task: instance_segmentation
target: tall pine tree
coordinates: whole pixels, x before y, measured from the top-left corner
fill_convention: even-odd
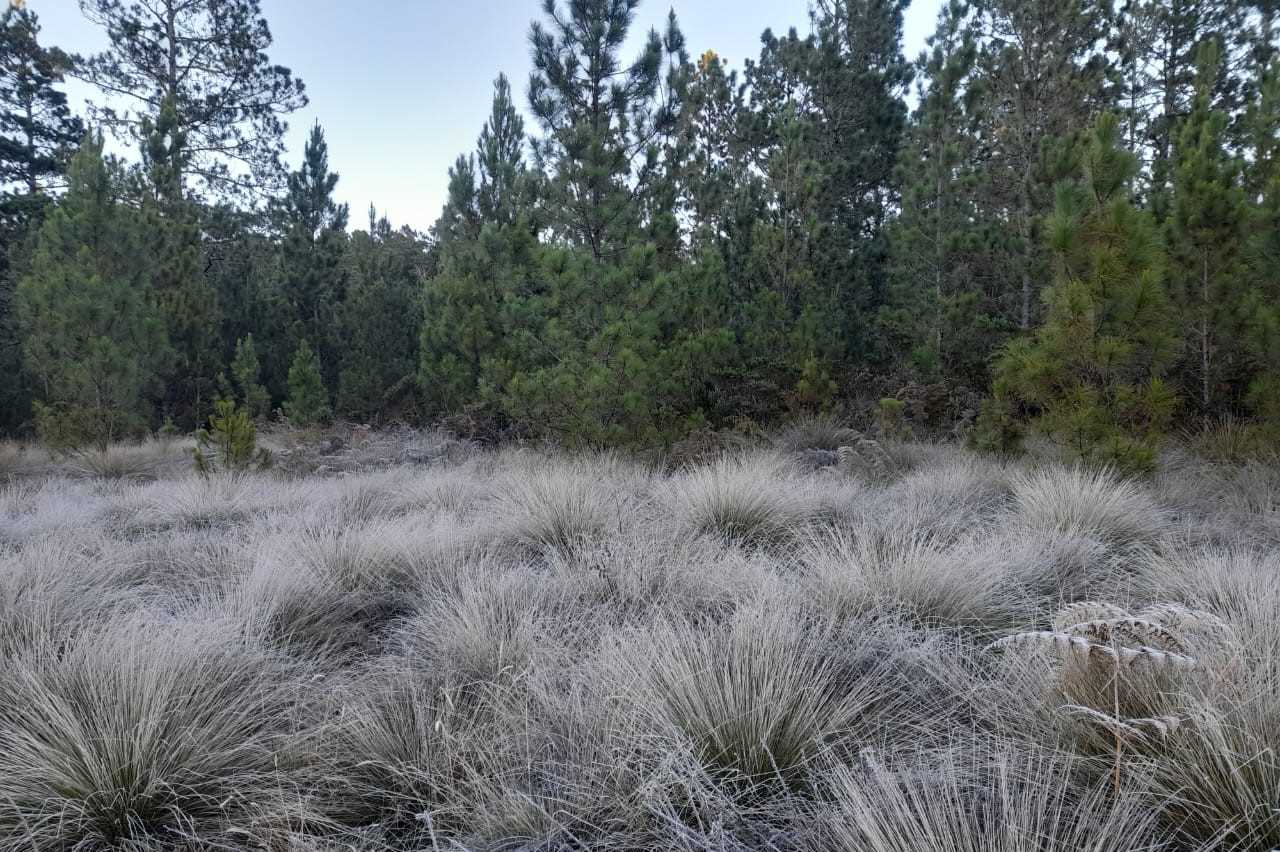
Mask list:
[[[1033,336],[1016,340],[1006,350],[996,367],[995,404],[985,412],[989,421],[1014,408],[1031,418],[1034,425],[1085,458],[1135,471],[1152,466],[1156,448],[1171,417],[1176,397],[1163,379],[1175,353],[1175,337],[1164,287],[1165,257],[1157,229],[1150,215],[1135,208],[1129,198],[1138,167],[1136,158],[1122,147],[1118,117],[1108,112],[1082,144],[1078,176],[1057,186],[1055,211],[1046,223],[1054,270],[1053,286],[1046,292],[1046,317]]]
[[[1034,325],[1039,283],[1047,277],[1048,265],[1040,229],[1041,218],[1052,206],[1050,187],[1055,176],[1046,159],[1046,143],[1068,138],[1088,127],[1100,108],[1108,106],[1109,63],[1103,48],[1108,25],[1105,0],[981,0],[975,4],[983,46],[979,63],[984,94],[982,142],[990,151],[983,179],[993,209],[1004,208],[1016,242],[1003,260],[1011,272],[1009,315],[1024,331]]]
[[[1238,160],[1227,151],[1228,116],[1211,105],[1221,61],[1216,40],[1202,43],[1196,90],[1189,114],[1180,127],[1174,149],[1172,207],[1167,224],[1170,266],[1170,297],[1182,322],[1181,335],[1183,346],[1177,367],[1183,396],[1206,418],[1237,407],[1243,395],[1240,345],[1246,285],[1240,258],[1247,213]]]
[[[999,273],[992,268],[999,237],[991,221],[994,212],[981,206],[981,147],[978,132],[982,91],[975,77],[978,43],[963,3],[953,0],[940,12],[938,26],[918,64],[922,74],[917,110],[899,163],[904,190],[901,210],[891,229],[891,286],[888,305],[880,317],[892,348],[906,361],[915,377],[927,381],[946,381],[985,390],[989,357],[1010,332],[1000,312]]]
[[[368,423],[411,411],[419,362],[418,345],[421,325],[422,287],[428,260],[424,240],[408,228],[393,230],[389,221],[370,210],[368,231],[357,231],[351,238],[348,256],[350,271],[349,284],[341,315],[341,360],[335,408],[342,414]]]
[[[17,299],[26,362],[37,382],[36,421],[42,439],[57,446],[91,444],[100,447],[145,429],[155,419],[147,397],[166,369],[167,348],[164,325],[148,298],[148,268],[137,215],[119,200],[118,179],[103,160],[101,139],[87,139],[70,165],[68,193],[41,227],[29,271],[18,284]]]
[[[491,113],[479,136],[475,156],[460,158],[451,175],[449,199],[435,230],[441,260],[435,276],[426,284],[419,381],[428,411],[455,413],[481,402],[481,383],[502,381],[486,372],[510,370],[495,366],[507,360],[505,308],[512,299],[529,295],[536,227],[531,220],[533,180],[524,160],[524,126],[504,76],[495,82]]]
[[[223,366],[219,335],[221,319],[216,292],[204,274],[199,213],[197,206],[185,197],[181,181],[188,161],[188,138],[181,129],[173,104],[165,102],[155,123],[145,116],[142,123],[146,141],[142,156],[147,182],[141,203],[147,254],[150,259],[151,287],[175,355],[160,404],[166,416],[190,428],[202,423],[213,398],[216,378]]]
[[[545,22],[534,22],[529,33],[534,66],[529,85],[529,104],[544,133],[534,144],[535,161],[546,175],[545,195],[550,227],[570,244],[586,249],[596,261],[619,259],[639,225],[640,201],[658,179],[661,168],[657,138],[675,129],[676,105],[663,94],[663,57],[684,44],[672,17],[665,40],[652,30],[639,56],[628,64],[620,56],[640,0],[575,0],[562,9],[556,0],[544,0]]]
[[[71,60],[60,51],[40,44],[38,19],[31,10],[12,6],[0,14],[0,431],[14,431],[28,418],[29,405],[16,318],[13,309],[13,291],[22,265],[24,243],[38,226],[52,199],[51,190],[62,183],[68,160],[84,136],[83,125],[69,110],[65,93],[58,86]]]
[[[156,125],[166,104],[171,108],[174,131],[185,138],[187,157],[175,179],[185,190],[235,194],[252,193],[278,185],[281,173],[280,155],[283,151],[284,116],[307,104],[303,84],[285,67],[272,63],[267,53],[273,40],[257,0],[78,0],[86,16],[105,30],[110,43],[107,51],[80,61],[78,73],[101,90],[106,100],[91,111],[93,119],[126,140],[145,145],[149,134],[144,118]]]
[[[318,123],[313,128],[306,144],[301,167],[288,176],[288,192],[283,202],[285,237],[282,253],[282,293],[290,312],[293,342],[309,341],[325,369],[324,380],[329,387],[336,386],[339,345],[338,335],[339,307],[345,296],[346,272],[344,260],[348,207],[335,201],[332,195],[340,176],[329,169],[328,148],[323,131]]]

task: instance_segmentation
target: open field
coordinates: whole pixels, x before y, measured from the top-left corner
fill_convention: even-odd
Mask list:
[[[1045,460],[1003,464],[949,445],[887,444],[881,457],[835,449],[846,437],[817,430],[684,466],[644,465],[622,457],[478,450],[430,436],[305,474],[284,454],[273,471],[230,478],[193,476],[184,445],[159,443],[56,463],[34,452],[0,451],[0,658],[0,849],[529,850],[834,850],[838,852],[1276,849],[1280,836],[1280,469],[1212,464],[1171,452],[1154,478],[1139,484]]]

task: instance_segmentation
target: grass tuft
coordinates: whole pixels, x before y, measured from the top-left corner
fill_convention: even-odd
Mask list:
[[[781,541],[816,514],[817,504],[812,493],[780,457],[771,455],[720,458],[706,466],[684,472],[672,480],[675,510],[689,527],[696,532],[744,544],[769,544]]]
[[[275,795],[280,768],[274,755],[287,731],[295,694],[294,672],[271,653],[196,624],[158,625],[139,616],[105,624],[67,641],[55,635],[14,661],[0,679],[0,782],[0,836],[24,837],[36,848],[176,848],[184,836],[224,837],[244,813]]]
[[[1114,546],[1149,545],[1157,541],[1167,527],[1168,521],[1153,499],[1134,480],[1122,479],[1105,469],[1091,469],[1078,465],[1070,467],[1049,467],[1014,476],[1011,485],[1018,514],[1029,524],[1054,531],[1094,533]]]

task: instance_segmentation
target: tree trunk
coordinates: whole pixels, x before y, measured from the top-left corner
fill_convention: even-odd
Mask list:
[[[1021,301],[1020,330],[1027,331],[1031,326],[1032,292],[1031,259],[1034,251],[1031,242],[1031,203],[1029,183],[1030,177],[1029,167],[1024,174],[1020,190],[1020,198],[1021,206],[1019,226],[1020,236],[1022,240]]]
[[[1208,261],[1207,254],[1202,259],[1202,297],[1201,342],[1202,394],[1202,405],[1206,418],[1210,413],[1211,391],[1210,368],[1210,303]]]

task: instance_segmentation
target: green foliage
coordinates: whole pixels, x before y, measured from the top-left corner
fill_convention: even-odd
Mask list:
[[[24,360],[39,384],[40,395],[36,405],[37,429],[43,439],[59,447],[92,444],[104,449],[111,442],[146,430],[152,415],[147,396],[167,364],[168,347],[162,320],[148,296],[146,263],[136,214],[116,199],[116,184],[107,163],[102,160],[102,139],[89,137],[70,164],[68,193],[41,228],[28,274],[20,281],[15,298],[22,323]]]
[[[70,113],[65,93],[57,86],[70,60],[63,52],[40,43],[40,27],[34,11],[12,6],[0,14],[0,430],[12,432],[24,426],[29,417],[31,389],[22,363],[20,331],[13,295],[30,253],[30,241],[51,206],[49,192],[62,181],[68,161],[85,134],[81,121]]]
[[[300,424],[337,416],[372,423],[428,417],[493,437],[542,437],[570,444],[678,444],[686,435],[853,407],[890,393],[906,401],[905,417],[940,435],[990,387],[971,440],[1008,453],[1034,425],[1092,459],[1145,468],[1182,398],[1188,414],[1254,416],[1261,432],[1280,420],[1280,306],[1273,271],[1280,266],[1280,87],[1272,4],[1135,2],[1113,9],[1101,0],[947,0],[927,49],[913,65],[901,53],[905,0],[815,0],[807,34],[764,32],[758,55],[734,70],[712,50],[692,63],[675,16],[640,40],[632,29],[640,0],[544,2],[529,35],[534,69],[525,94],[499,74],[477,143],[450,170],[447,202],[429,237],[377,218],[351,235],[322,129],[313,127],[295,172],[280,174],[282,116],[305,102],[300,82],[266,57],[272,41],[256,0],[82,0],[88,19],[104,28],[108,50],[78,62],[77,75],[109,93],[145,92],[90,114],[143,155],[136,169],[107,166],[111,216],[55,244],[36,230],[59,211],[58,228],[85,216],[84,192],[58,199],[68,141],[81,130],[57,87],[69,57],[38,43],[34,15],[18,8],[4,13],[0,57],[0,427],[14,432],[35,421],[48,440],[71,444],[153,428],[160,416],[191,429],[220,394],[257,419],[281,399]],[[1105,138],[1085,131],[1106,110],[1120,110]],[[912,114],[904,97],[913,77],[920,85]],[[534,128],[529,137],[518,101],[523,93]],[[917,389],[937,389],[926,407]]]
[[[511,226],[487,225],[475,240],[449,242],[443,249],[440,273],[428,282],[425,293],[424,322],[421,331],[419,381],[428,412],[455,412],[485,401],[481,389],[501,387],[520,358],[532,358],[538,353],[514,348],[515,324],[533,321],[530,304],[540,291],[537,242],[526,226],[519,224]]]
[[[1271,67],[1264,85],[1275,88],[1270,108],[1276,115],[1269,121],[1264,120],[1262,105],[1255,116],[1255,125],[1260,131],[1255,151],[1262,159],[1253,162],[1255,180],[1262,181],[1264,173],[1257,171],[1265,164],[1270,166],[1260,203],[1250,210],[1246,225],[1248,233],[1244,248],[1244,271],[1248,287],[1241,310],[1243,321],[1242,339],[1244,367],[1249,382],[1245,399],[1247,410],[1259,417],[1272,429],[1280,428],[1280,300],[1276,285],[1276,270],[1280,268],[1280,159],[1274,155],[1280,147],[1280,63]]]
[[[539,292],[522,302],[509,339],[512,352],[522,355],[505,376],[496,373],[492,393],[503,414],[529,432],[557,437],[568,442],[601,445],[658,442],[685,429],[689,411],[674,403],[681,391],[683,347],[667,336],[668,298],[678,292],[657,269],[657,255],[652,247],[633,249],[620,264],[599,263],[586,251],[542,249],[538,259]]]
[[[327,422],[332,414],[327,391],[323,380],[319,358],[305,339],[299,343],[288,373],[289,394],[284,404],[284,412],[293,425],[305,427]]]
[[[344,261],[348,207],[333,201],[333,193],[340,176],[329,170],[328,149],[322,129],[315,124],[307,141],[301,168],[288,177],[288,192],[282,204],[286,235],[281,249],[282,271],[281,291],[287,309],[292,346],[305,339],[313,346],[329,372],[324,377],[327,384],[334,384],[339,360],[339,311],[347,280],[347,272]]]
[[[1201,46],[1196,91],[1190,111],[1177,134],[1173,162],[1172,208],[1167,224],[1170,261],[1170,295],[1181,322],[1183,346],[1175,368],[1184,399],[1195,400],[1201,416],[1214,417],[1224,408],[1237,409],[1245,392],[1247,373],[1243,368],[1241,346],[1246,282],[1240,262],[1247,211],[1244,192],[1240,184],[1240,164],[1227,148],[1228,114],[1210,106],[1221,63],[1219,44],[1212,39]]]
[[[182,176],[190,163],[187,138],[171,100],[164,101],[155,122],[149,117],[142,118],[143,164],[149,181],[142,198],[142,219],[145,250],[150,258],[150,287],[163,321],[174,356],[167,374],[161,407],[189,426],[198,422],[222,365],[218,334],[221,317],[216,293],[203,273],[201,239],[197,207],[183,196]]]
[[[1034,335],[1009,344],[997,364],[995,394],[1002,407],[992,407],[983,431],[1000,433],[998,418],[1011,405],[1021,405],[1037,428],[1056,437],[1080,456],[1134,471],[1150,467],[1157,443],[1170,422],[1176,402],[1175,393],[1162,379],[1173,357],[1174,336],[1163,287],[1164,255],[1152,218],[1132,206],[1128,185],[1136,171],[1135,157],[1120,148],[1115,115],[1105,115],[1082,145],[1079,176],[1058,186],[1055,212],[1047,224],[1056,272],[1053,286],[1046,295],[1046,319]]]
[[[405,407],[405,399],[412,401],[419,365],[418,345],[422,313],[421,282],[428,264],[423,240],[409,229],[393,231],[389,222],[370,211],[370,231],[352,234],[348,255],[350,280],[341,315],[342,343],[336,407],[344,415],[363,421],[374,421]]]
[[[997,391],[993,397],[983,400],[978,413],[978,417],[968,437],[970,443],[974,448],[988,452],[1006,456],[1019,453],[1022,449],[1026,431],[1026,426],[1016,407],[999,388],[997,383]]]
[[[197,430],[196,435],[197,446],[193,449],[193,462],[196,471],[205,477],[217,472],[239,473],[254,468],[262,469],[271,466],[271,456],[268,450],[257,446],[256,428],[249,412],[242,408],[238,408],[233,400],[224,399],[216,401],[214,413],[209,416],[208,427]]]
[[[261,368],[253,336],[250,334],[236,341],[235,355],[231,365],[231,372],[245,413],[251,418],[255,419],[267,416],[270,412],[270,396],[266,389],[260,382]]]
[[[807,411],[821,411],[829,408],[838,391],[838,385],[832,378],[826,366],[817,357],[811,356],[805,361],[793,393],[794,404],[797,408]]]
[[[490,114],[480,134],[474,158],[460,158],[451,175],[448,201],[434,232],[441,246],[439,268],[426,285],[424,319],[420,332],[420,358],[418,380],[427,412],[434,414],[481,410],[489,420],[498,415],[492,398],[485,399],[481,388],[501,386],[518,359],[508,346],[513,324],[523,312],[522,302],[537,291],[535,269],[536,229],[529,218],[532,177],[523,160],[523,120],[513,102],[506,77],[498,76]]]
[[[876,411],[876,423],[880,436],[887,439],[902,439],[907,437],[909,433],[909,428],[906,421],[906,404],[901,400],[892,397],[879,400]]]
[[[174,175],[174,183],[189,200],[201,190],[233,198],[278,181],[286,114],[307,105],[303,84],[286,67],[272,62],[267,52],[273,40],[257,0],[202,0],[156,3],[145,0],[83,0],[78,4],[88,20],[105,30],[107,49],[78,61],[77,74],[112,97],[112,107],[94,109],[92,119],[124,140],[136,141],[145,122],[157,123],[163,110],[170,110],[174,135],[184,137],[189,156]],[[113,97],[128,94],[119,105]]]
[[[1121,81],[1125,134],[1131,146],[1144,145],[1150,162],[1146,191],[1148,207],[1159,222],[1164,223],[1171,214],[1179,146],[1185,120],[1193,110],[1202,68],[1200,51],[1207,41],[1215,41],[1222,57],[1229,65],[1242,67],[1246,64],[1239,52],[1253,27],[1247,7],[1232,0],[1205,0],[1170,3],[1163,0],[1139,0],[1119,7],[1113,40],[1119,47],[1118,70]],[[1243,81],[1238,74],[1217,74],[1209,94],[1213,106],[1235,112]]]
[[[659,189],[662,178],[657,140],[673,131],[679,103],[678,75],[684,63],[683,39],[672,13],[664,38],[651,30],[638,57],[628,65],[619,57],[640,0],[584,3],[572,2],[563,11],[555,0],[544,2],[546,22],[534,21],[529,34],[534,68],[529,81],[528,106],[545,133],[535,141],[535,155],[546,167],[546,180],[542,190],[552,229],[571,244],[587,251],[596,262],[614,259],[625,253],[637,229],[645,195]],[[663,60],[669,63],[668,73],[663,75]]]
[[[889,282],[886,303],[877,317],[883,342],[898,369],[922,381],[941,381],[983,390],[988,386],[990,357],[1008,337],[1012,326],[1009,298],[1012,282],[1001,282],[1001,269],[1010,268],[1001,228],[993,226],[992,187],[982,173],[984,151],[978,131],[983,118],[982,84],[977,74],[978,35],[963,3],[953,0],[941,11],[929,52],[922,57],[919,103],[897,165],[903,196],[901,211],[890,227]]]

